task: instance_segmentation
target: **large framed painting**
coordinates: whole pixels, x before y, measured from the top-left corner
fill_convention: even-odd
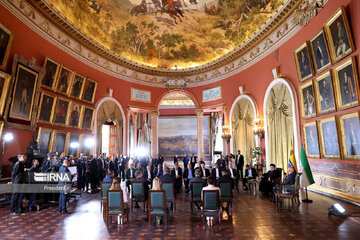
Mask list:
[[[45,74],[42,81],[42,87],[50,89],[54,89],[54,86],[56,82],[56,78],[58,74],[60,67],[60,65],[49,57],[46,57],[43,68],[45,69]]]
[[[13,93],[13,100],[11,104],[9,117],[16,119],[19,119],[27,121],[31,121],[31,117],[34,100],[38,78],[38,73],[27,67],[18,63],[16,72],[15,83]]]
[[[92,148],[92,147],[87,146],[86,142],[90,139],[93,139],[93,136],[91,135],[86,135],[82,134],[80,137],[80,141],[81,143],[80,145],[81,149],[81,153],[82,153],[86,156],[90,156]]]
[[[97,87],[97,83],[96,81],[89,78],[87,78],[85,84],[84,89],[82,95],[82,100],[89,103],[93,103],[94,101],[96,91]]]
[[[80,99],[82,95],[82,92],[84,87],[85,81],[85,77],[80,75],[76,73],[72,81],[69,93],[69,96],[74,98],[76,99]]]
[[[315,121],[303,125],[303,133],[305,149],[308,157],[317,158],[319,158],[320,157],[319,146],[318,138],[317,125]]]
[[[359,85],[356,64],[355,57],[351,57],[343,63],[334,69],[334,75],[338,108],[341,109],[349,108],[358,105],[359,99]]]
[[[303,118],[310,118],[316,116],[315,97],[315,93],[313,87],[313,82],[311,81],[301,86],[300,87],[300,98],[301,110]]]
[[[308,45],[309,44],[305,43],[304,44],[299,47],[299,48],[295,50],[294,54],[298,77],[299,81],[303,81],[312,77],[314,72],[313,69],[312,59],[311,59]]]
[[[54,131],[54,137],[52,151],[60,154],[64,152],[66,155],[67,151],[67,147],[66,144],[68,141],[69,133],[62,131]]]
[[[92,127],[94,119],[94,113],[95,113],[93,108],[85,107],[84,105],[81,116],[82,121],[81,125],[81,129],[88,130],[92,130]]]
[[[56,91],[62,94],[68,95],[68,92],[70,88],[73,72],[69,69],[62,65],[60,69],[59,73],[57,77],[56,87]]]
[[[38,136],[37,140],[40,153],[45,155],[50,152],[52,151],[51,146],[53,135],[53,130],[40,127],[38,131]]]
[[[66,99],[62,98],[58,98],[55,109],[54,116],[54,121],[53,121],[55,125],[66,126],[67,121],[69,113],[69,109],[71,104],[71,102]]]
[[[40,100],[40,106],[37,118],[37,121],[40,123],[46,123],[51,124],[53,119],[55,105],[56,103],[57,97],[51,94],[44,92],[43,91]]]
[[[344,158],[356,159],[360,159],[360,129],[359,112],[356,112],[344,115],[343,115],[339,117],[341,135],[342,139],[342,151],[343,149]]]
[[[331,117],[319,120],[318,124],[319,130],[321,152],[321,156],[325,158],[341,158],[341,153],[338,135],[338,131],[336,119],[334,116]]]
[[[69,143],[66,145],[69,147],[68,150],[68,155],[73,155],[71,156],[77,157],[79,156],[80,146],[81,142],[80,135],[76,134],[71,134],[69,138]]]
[[[9,89],[11,78],[11,76],[10,75],[0,71],[0,116],[4,115],[3,114],[4,109],[6,102],[7,96]]]
[[[326,38],[323,30],[322,30],[314,36],[310,41],[311,51],[312,53],[315,72],[319,72],[331,65],[331,62],[327,44]]]
[[[79,128],[80,121],[80,117],[82,110],[82,106],[79,104],[73,102],[72,104],[71,102],[70,110],[68,126],[76,128]]]
[[[14,33],[11,30],[1,23],[0,24],[0,69],[5,70],[6,66],[10,53],[10,52],[14,37]]]
[[[344,7],[341,7],[328,21],[325,25],[325,29],[326,33],[329,43],[329,48],[331,57],[334,63],[348,55],[355,50],[355,48],[349,24]]]
[[[332,77],[330,71],[327,71],[327,72],[320,76],[314,80],[314,84],[316,95],[315,93],[316,99],[316,105],[317,111],[319,114],[323,114],[335,111],[336,109],[335,97],[334,93]]]

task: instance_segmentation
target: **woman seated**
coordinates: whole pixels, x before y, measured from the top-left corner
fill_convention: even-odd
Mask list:
[[[152,189],[150,190],[162,190],[161,187],[160,179],[157,177],[156,176],[153,180]]]
[[[121,185],[121,179],[119,177],[115,177],[113,180],[112,184],[109,190],[122,190],[123,198],[124,205],[124,209],[129,209],[128,202],[128,197],[127,192],[123,189],[122,189],[120,183]]]

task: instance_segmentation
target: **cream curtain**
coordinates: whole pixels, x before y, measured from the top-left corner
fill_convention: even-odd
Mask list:
[[[266,115],[267,119],[268,139],[269,147],[267,155],[268,163],[275,163],[277,167],[281,168],[285,171],[287,171],[288,161],[290,154],[290,147],[293,142],[294,138],[293,126],[292,103],[290,93],[286,86],[283,84],[279,83],[272,88],[266,103]]]
[[[98,111],[97,120],[97,152],[101,152],[102,142],[102,125],[106,122],[114,122],[116,125],[116,136],[117,134],[116,141],[116,147],[117,153],[121,154],[122,152],[123,138],[122,140],[123,132],[123,121],[121,112],[119,108],[114,102],[110,101],[105,101],[100,107]]]
[[[251,155],[252,150],[255,145],[255,140],[253,132],[254,122],[255,121],[254,116],[254,111],[253,107],[251,103],[248,99],[240,99],[236,105],[233,111],[232,120],[232,126],[233,148],[233,154],[236,154],[239,149],[244,156],[244,164],[250,164],[252,156]]]

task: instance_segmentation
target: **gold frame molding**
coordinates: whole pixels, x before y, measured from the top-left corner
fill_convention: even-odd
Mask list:
[[[94,101],[97,89],[98,82],[97,81],[87,77],[84,83],[83,89],[81,97],[81,101],[88,102],[86,103],[91,103],[91,105]],[[95,83],[94,88],[92,95],[92,99],[91,101],[85,100],[84,101],[84,96],[86,89],[85,90],[86,84],[88,81],[91,82]]]
[[[310,81],[304,84],[299,87],[299,94],[300,98],[301,114],[303,119],[306,119],[315,117],[317,115],[316,98],[316,93],[314,87],[313,81]],[[304,99],[303,92],[304,89],[310,86],[310,85],[312,86],[314,102],[314,113],[310,115],[305,115]]]
[[[308,45],[310,46],[311,51],[313,59],[313,64],[314,70],[317,74],[318,73],[324,70],[330,66],[331,66],[332,62],[332,59],[330,55],[328,44],[327,40],[326,35],[323,29],[322,29],[310,40]],[[314,51],[313,46],[315,39],[319,37],[321,35],[323,35],[325,47],[325,49],[329,59],[329,63],[325,65],[320,68],[318,68],[316,60],[316,56]]]
[[[79,128],[81,128],[83,130],[88,130],[92,131],[93,126],[94,122],[95,113],[95,109],[91,107],[83,106],[82,109],[80,120],[81,118],[81,120]],[[87,109],[91,109],[93,111],[92,116],[90,128],[83,128],[83,123],[85,111]]]
[[[9,40],[7,45],[6,48],[4,55],[4,59],[3,60],[0,64],[0,69],[5,71],[9,57],[13,42],[15,35],[13,31],[12,31],[2,23],[0,21],[0,26],[1,30],[2,30],[9,35]]]
[[[222,99],[223,94],[222,93],[222,85],[219,85],[219,86],[203,90],[202,93],[202,99],[201,99],[203,103],[206,102],[214,101],[220,99]],[[204,92],[207,91],[214,89],[217,89],[215,88],[220,88],[220,97],[214,98],[215,99],[205,100],[204,102]]]
[[[39,107],[37,117],[37,123],[53,124],[53,120],[55,109],[54,109],[56,105],[57,101],[57,96],[54,95],[43,91],[41,94],[39,105]],[[50,119],[49,121],[39,120],[43,103],[43,99],[44,95],[46,95],[52,97],[53,97],[53,101],[52,108],[49,110],[51,111],[50,115]]]
[[[145,90],[140,89],[131,87],[130,89],[131,99],[129,100],[134,101],[146,103],[151,103],[152,101],[152,95],[151,91]],[[138,91],[150,93],[150,101],[147,101],[134,98],[133,91],[133,90],[137,90]]]
[[[85,85],[86,79],[87,81],[86,77],[83,76],[78,73],[74,72],[71,82],[68,96],[74,99],[81,100],[83,92]],[[81,77],[83,80],[81,88],[80,87],[79,97],[76,97],[71,95],[72,93],[73,85],[75,81],[75,79],[77,76]]]
[[[67,123],[66,126],[68,126],[70,128],[74,128],[79,129],[80,127],[81,120],[82,110],[84,107],[84,106],[76,102],[74,102],[72,101],[69,108],[69,115],[67,119]],[[74,105],[76,105],[80,107],[79,110],[79,117],[77,126],[72,126],[70,125],[71,117],[71,113],[73,104]]]
[[[52,145],[54,134],[54,130],[52,129],[47,128],[39,127],[37,135],[37,143],[40,144],[40,139],[41,133],[42,131],[46,131],[50,132],[50,140],[49,145],[48,152],[52,152]]]
[[[342,142],[341,146],[343,154],[343,157],[346,159],[354,159],[358,160],[360,159],[360,155],[349,155],[347,151],[347,144],[346,140],[344,123],[344,119],[347,119],[357,117],[359,121],[359,127],[360,125],[360,115],[358,111],[354,112],[346,114],[339,116],[340,129],[341,141]],[[358,132],[357,135],[359,134]]]
[[[55,107],[53,110],[54,111],[53,115],[54,113],[53,120],[53,125],[61,126],[66,127],[67,127],[68,120],[69,116],[69,112],[72,101],[68,99],[60,97],[58,97],[57,100]],[[65,123],[58,123],[54,122],[56,121],[56,112],[58,105],[58,104],[60,100],[66,102],[68,102],[68,105],[66,114],[65,119]]]
[[[295,50],[293,54],[295,59],[296,69],[298,77],[299,82],[305,81],[306,80],[314,76],[314,72],[313,61],[310,51],[310,47],[306,41],[304,44],[303,44]],[[309,61],[311,72],[311,73],[303,77],[301,76],[300,67],[298,59],[298,53],[299,53],[306,48]]]
[[[319,136],[320,142],[319,140],[320,150],[320,154],[322,158],[330,158],[341,159],[342,155],[340,138],[339,134],[339,130],[337,120],[335,116],[330,116],[332,117],[325,118],[318,121],[318,128]],[[332,122],[332,120],[335,124],[336,131],[337,137],[337,144],[339,152],[339,155],[327,155],[326,153],[325,146],[325,142],[323,129],[322,125],[323,123]]]
[[[3,116],[4,108],[5,108],[6,100],[8,95],[11,78],[11,75],[8,74],[4,72],[0,71],[0,77],[4,79],[4,86],[3,84],[2,92],[0,96],[0,116]]]
[[[305,144],[305,150],[308,157],[313,158],[320,158],[320,148],[318,128],[316,121],[312,121],[314,122],[308,122],[310,123],[303,124],[303,141]],[[311,154],[309,154],[308,149],[308,144],[307,140],[306,127],[308,127],[309,126],[315,126],[316,130],[318,145],[319,155]]]
[[[47,55],[46,58],[44,62],[43,67],[45,74],[44,76],[45,78],[46,72],[47,74],[46,67],[48,61],[52,63],[57,65],[56,67],[54,79],[51,87],[43,84],[44,78],[43,79],[42,78],[41,87],[44,88],[49,89],[55,91],[55,87],[57,83],[57,79],[61,65],[49,57]]]
[[[63,65],[61,65],[59,71],[57,75],[56,82],[54,89],[55,92],[63,95],[68,96],[70,88],[72,81],[73,76],[74,78],[74,71],[68,68]],[[69,80],[68,85],[66,91],[67,92],[62,92],[59,90],[58,89],[58,85],[60,80],[61,74],[63,69],[69,72],[70,72]]]
[[[64,134],[67,136],[65,137],[64,150],[64,151],[67,156],[68,146],[65,144],[67,144],[69,136],[70,136],[70,132],[62,131],[58,130],[54,130],[53,133],[53,135],[51,147],[52,147],[51,150],[52,152],[56,150],[54,148],[55,146],[56,136],[58,133],[60,134]],[[61,154],[59,151],[58,154]]]
[[[327,71],[320,76],[315,79],[314,80],[313,89],[315,93],[313,94],[315,95],[314,97],[316,100],[316,110],[318,114],[318,115],[325,114],[336,111],[336,105],[337,107],[336,100],[336,92],[334,89],[334,85],[332,76],[330,71]],[[332,89],[331,93],[332,93],[334,107],[324,110],[322,110],[321,101],[321,97],[319,85],[319,82],[323,80],[330,76],[330,85]]]

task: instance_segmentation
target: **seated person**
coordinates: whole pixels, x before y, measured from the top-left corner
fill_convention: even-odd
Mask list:
[[[171,174],[170,176],[170,169],[169,167],[165,167],[164,170],[164,175],[163,175],[159,177],[161,182],[168,182],[166,183],[170,182],[174,183],[174,178]]]
[[[295,187],[288,185],[294,185],[296,180],[296,173],[294,168],[292,167],[288,167],[288,174],[285,178],[283,182],[280,186],[280,191],[284,190],[287,192],[294,193],[295,191]],[[278,189],[278,186],[274,186],[273,189],[273,193],[276,193]],[[273,195],[273,197],[272,201],[275,202],[275,195]]]
[[[189,191],[189,182],[193,177],[194,179],[194,171],[192,167],[192,165],[190,162],[188,165],[188,168],[185,169],[183,173],[183,176],[185,188],[185,192],[188,193]]]
[[[270,167],[271,169],[261,177],[261,180],[259,185],[259,189],[264,195],[268,195],[272,192],[273,188],[276,185],[275,180],[281,177],[281,173],[277,170],[276,169],[275,164],[270,164]]]
[[[151,165],[149,165],[145,168],[147,169],[143,172],[143,177],[146,181],[148,185],[151,185],[152,183],[153,178],[154,180],[154,176],[151,170]]]
[[[201,171],[200,169],[196,169],[195,172],[195,177],[191,179],[190,180],[189,186],[190,190],[189,192],[191,195],[191,183],[194,182],[201,182],[205,183],[206,186],[206,180],[202,178],[201,177]],[[195,205],[199,210],[200,208],[200,207],[195,201]],[[189,195],[190,197],[192,196],[190,195]]]
[[[237,192],[239,192],[238,188],[239,174],[237,170],[233,168],[233,164],[230,160],[229,165],[228,174],[229,176],[232,180],[233,184],[233,188],[235,187]]]
[[[207,186],[202,189],[201,197],[203,200],[203,191],[206,190],[218,190],[219,192],[219,197],[221,197],[221,193],[220,188],[215,186],[215,178],[212,176],[211,175],[208,179],[208,186]]]
[[[249,164],[247,164],[246,167],[245,172],[245,176],[242,180],[243,184],[243,188],[244,190],[248,190],[248,188],[247,183],[249,179],[255,179],[257,175],[256,172],[255,168],[251,168]]]
[[[213,168],[211,172],[211,177],[212,175],[215,179],[215,183],[217,183],[218,180],[221,176],[221,171],[219,163],[217,163],[219,162],[215,163],[215,167]]]
[[[222,175],[219,179],[218,181],[218,185],[216,186],[219,186],[219,183],[224,182],[232,182],[232,180],[230,176],[228,175],[228,171],[226,169],[222,169],[221,174]]]
[[[159,178],[157,177],[156,176],[153,180],[152,185],[152,189],[150,190],[162,190],[161,187],[161,183]]]
[[[108,174],[106,176],[103,180],[103,183],[109,183],[113,182],[114,175],[114,171],[110,170],[106,173]]]
[[[136,183],[140,183],[140,182],[144,183],[144,188],[145,200],[141,197],[137,197],[133,198],[136,200],[135,208],[139,208],[138,202],[145,201],[143,202],[147,201],[148,197],[148,192],[149,188],[147,184],[146,180],[143,179],[142,172],[140,170],[136,170],[135,175],[136,178],[131,182]]]
[[[208,170],[205,166],[205,163],[203,162],[201,162],[201,170],[200,168],[201,172],[201,177],[206,180],[210,175],[210,173],[209,168]]]
[[[115,177],[112,182],[112,184],[109,190],[122,190],[124,206],[124,209],[129,209],[128,204],[128,196],[125,190],[126,189],[121,189],[121,179],[119,177]]]

